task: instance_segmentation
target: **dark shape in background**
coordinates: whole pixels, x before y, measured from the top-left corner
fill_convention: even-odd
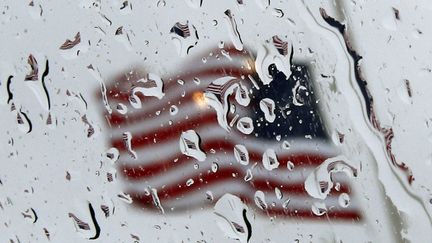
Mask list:
[[[300,138],[305,138],[308,134],[313,138],[328,140],[329,138],[320,115],[313,88],[313,83],[306,65],[297,64],[293,64],[291,69],[292,75],[287,79],[284,73],[277,70],[275,64],[269,66],[269,72],[272,76],[273,80],[269,85],[261,86],[259,90],[253,88],[254,102],[251,102],[251,107],[255,116],[254,119],[255,132],[262,138],[274,140],[276,135],[281,135],[282,139],[288,137],[291,139]],[[275,103],[275,110],[276,118],[274,122],[270,123],[265,120],[262,111],[260,110],[259,103],[262,98],[271,98]],[[298,81],[305,89],[298,93],[298,97],[304,101],[302,106],[295,105],[293,101],[293,89]],[[291,113],[287,114],[288,110]]]

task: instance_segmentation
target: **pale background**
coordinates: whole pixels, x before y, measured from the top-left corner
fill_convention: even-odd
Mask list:
[[[105,173],[116,169],[105,157],[107,137],[101,114],[101,105],[94,95],[102,82],[138,63],[157,73],[167,72],[187,57],[180,58],[168,32],[175,22],[188,20],[196,26],[200,37],[197,46],[191,49],[191,56],[222,41],[231,42],[222,13],[228,8],[234,13],[243,42],[249,46],[257,45],[277,34],[292,39],[296,51],[295,60],[315,60],[317,72],[334,75],[337,92],[331,91],[331,80],[316,80],[326,118],[331,125],[330,132],[337,130],[346,133],[346,143],[340,148],[355,163],[362,164],[363,172],[353,182],[359,189],[367,218],[363,224],[314,223],[310,221],[274,220],[259,216],[254,220],[252,242],[334,242],[340,239],[344,242],[432,242],[432,232],[428,210],[414,197],[428,202],[432,185],[430,174],[432,161],[432,109],[430,105],[432,68],[430,63],[432,34],[428,27],[431,22],[432,4],[428,1],[345,1],[337,6],[332,2],[304,1],[272,1],[269,7],[263,8],[265,1],[245,1],[244,6],[239,6],[236,1],[203,1],[202,8],[194,8],[185,1],[131,1],[133,9],[120,10],[122,1],[34,1],[34,8],[26,1],[3,1],[0,5],[0,95],[1,109],[0,184],[0,243],[18,239],[22,242],[48,242],[42,228],[49,229],[51,242],[86,242],[92,231],[87,236],[77,233],[68,213],[72,212],[91,225],[87,202],[93,203],[102,232],[97,242],[134,242],[130,234],[138,235],[142,242],[196,242],[202,240],[209,242],[231,242],[215,224],[216,218],[211,209],[190,212],[180,216],[155,215],[136,211],[115,196],[122,190],[121,182],[107,183]],[[338,35],[319,16],[319,7],[324,7],[329,14],[348,24],[354,46],[364,58],[362,67],[375,103],[379,120],[385,125],[393,127],[395,136],[392,146],[397,159],[405,162],[413,171],[415,183],[407,189],[393,173],[384,155],[382,140],[368,129],[356,88],[351,85],[348,60]],[[50,63],[50,72],[46,81],[52,104],[51,113],[59,125],[48,127],[45,123],[48,114],[45,97],[40,87],[23,81],[28,70],[27,57],[32,53],[38,61],[41,75],[46,58]],[[26,112],[33,124],[33,131],[27,135],[17,126],[16,117],[7,104],[6,81],[9,75],[14,75],[11,86],[16,106]],[[61,51],[58,47],[67,39],[72,39],[79,30],[83,42],[73,52]],[[106,220],[99,208],[101,203],[116,207],[116,213]],[[20,214],[31,207],[39,214],[38,222],[34,224]],[[80,119],[84,113],[97,132],[91,138],[87,138],[87,127]],[[81,99],[66,97],[66,90],[83,95],[88,103],[87,110]],[[120,25],[131,41],[113,34]],[[409,79],[412,91],[412,98],[407,95],[404,79]],[[281,8],[285,15],[281,19],[273,14],[272,8]],[[312,57],[300,51],[308,47],[316,51]],[[393,8],[400,10],[400,20],[395,20]],[[91,73],[86,67],[91,64],[100,74]],[[65,179],[67,170],[71,175],[71,182]],[[101,15],[113,21],[111,26]],[[74,53],[80,49],[79,57]]]

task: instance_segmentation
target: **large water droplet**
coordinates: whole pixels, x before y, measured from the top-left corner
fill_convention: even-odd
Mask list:
[[[336,157],[327,159],[310,174],[307,178],[305,182],[305,188],[309,195],[315,198],[321,199],[325,199],[334,185],[332,180],[331,173],[343,172],[350,177],[357,177],[357,169],[352,166],[344,156],[338,156]]]
[[[217,224],[227,237],[237,240],[243,243],[248,242],[252,234],[252,223],[250,220],[253,218],[248,215],[248,209],[246,205],[237,197],[231,194],[226,194],[217,201],[214,208],[216,212],[214,212],[218,217]]]

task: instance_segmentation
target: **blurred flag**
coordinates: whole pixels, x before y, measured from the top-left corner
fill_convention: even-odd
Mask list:
[[[347,177],[339,172],[334,163],[326,164],[324,169],[331,177],[332,184],[320,180],[318,193],[328,195],[319,201],[309,196],[304,184],[307,177],[317,171],[322,163],[328,158],[336,156],[338,152],[329,140],[317,108],[312,85],[305,66],[292,65],[289,79],[273,65],[268,68],[273,80],[272,85],[263,85],[257,74],[254,64],[255,56],[246,50],[239,51],[231,46],[210,51],[195,59],[191,58],[174,73],[159,75],[136,68],[120,75],[107,84],[106,95],[107,110],[105,115],[111,132],[110,144],[119,151],[118,165],[125,183],[125,198],[137,206],[166,213],[213,206],[218,199],[227,193],[238,196],[245,202],[255,206],[256,210],[266,215],[297,218],[324,219],[359,221],[362,217],[360,208]],[[287,46],[275,36],[272,42],[282,56],[288,53]]]

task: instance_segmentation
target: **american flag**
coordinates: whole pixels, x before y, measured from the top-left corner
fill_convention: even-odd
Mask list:
[[[335,186],[324,201],[327,209],[323,216],[317,216],[311,209],[314,200],[305,189],[305,180],[322,162],[338,153],[334,146],[330,143],[318,111],[306,67],[292,64],[292,74],[288,78],[272,66],[268,69],[274,80],[270,85],[262,85],[254,67],[254,55],[245,49],[241,51],[225,46],[188,59],[175,73],[159,75],[135,68],[118,76],[107,84],[105,100],[112,109],[105,109],[111,146],[119,150],[118,169],[124,182],[125,195],[138,207],[163,213],[178,212],[214,206],[215,202],[227,192],[237,196],[263,214],[272,216],[318,220],[362,220],[360,206],[347,177],[339,173],[331,175]],[[279,39],[273,38],[274,42],[285,56],[288,50]],[[342,207],[339,202],[342,194],[349,195],[350,204]],[[305,90],[296,90],[300,81]],[[323,192],[328,185],[321,185]],[[304,103],[295,105],[300,100]]]

